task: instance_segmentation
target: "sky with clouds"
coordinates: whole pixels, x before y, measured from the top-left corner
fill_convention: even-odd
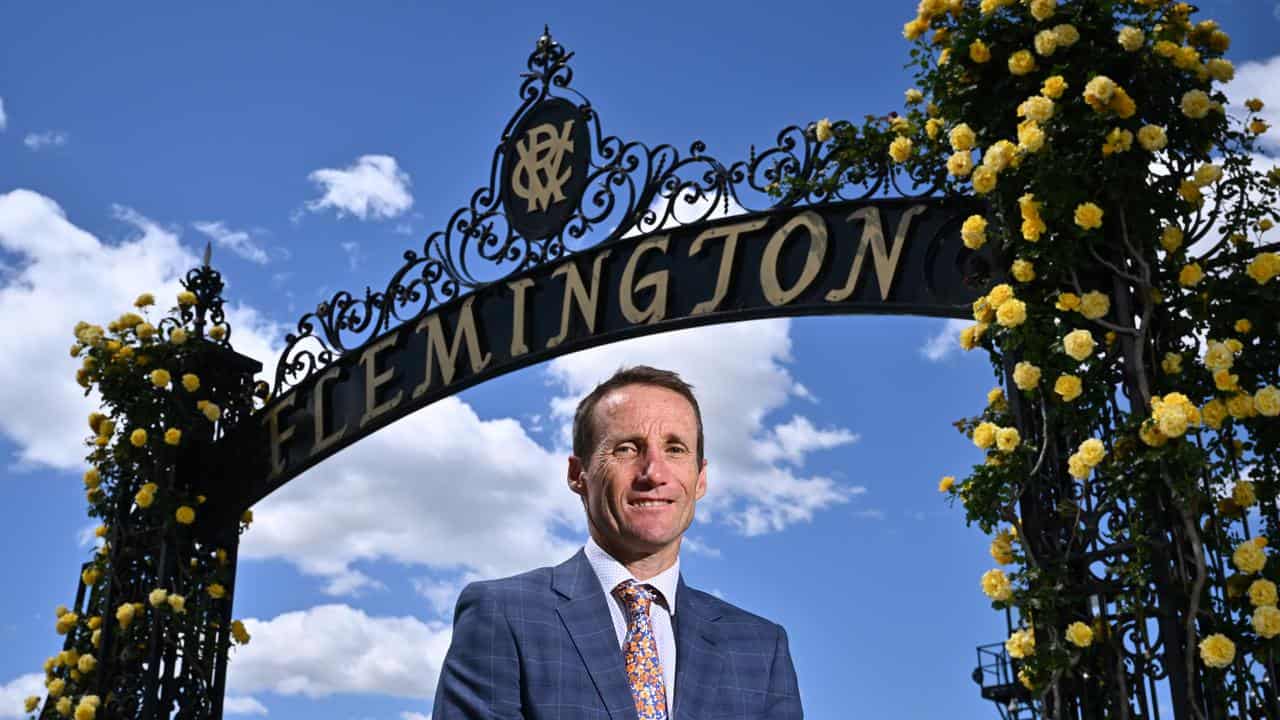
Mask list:
[[[0,600],[0,718],[17,717],[22,698],[40,689],[40,663],[59,648],[52,608],[73,598],[79,564],[90,552],[82,491],[84,418],[94,405],[73,382],[72,327],[78,319],[105,323],[145,290],[169,298],[208,242],[225,279],[236,348],[271,365],[296,318],[339,290],[380,289],[402,260],[487,181],[494,144],[518,102],[519,73],[544,22],[574,52],[575,86],[592,100],[607,133],[652,144],[706,141],[711,154],[732,162],[788,124],[897,110],[909,82],[900,30],[915,4],[811,3],[785,8],[723,3],[651,5],[639,14],[622,5],[374,4],[354,6],[237,2],[193,9],[158,3],[127,17],[113,7],[12,6],[0,26],[0,157],[0,402],[0,561],[11,588]],[[956,323],[939,319],[861,316],[759,321],[673,332],[589,350],[498,378],[412,415],[307,472],[257,506],[255,524],[243,541],[235,609],[254,637],[230,664],[228,714],[276,718],[427,719],[458,591],[468,582],[559,563],[586,537],[581,506],[563,483],[575,401],[621,364],[648,363],[676,369],[696,386],[706,420],[709,489],[681,553],[686,581],[787,627],[808,717],[995,717],[970,678],[977,645],[1003,640],[1004,622],[979,591],[978,577],[991,566],[985,538],[935,492],[939,476],[961,473],[981,456],[950,424],[980,408],[994,378],[985,360],[955,348]],[[1270,0],[1221,0],[1201,5],[1231,33],[1238,74],[1231,98],[1263,97],[1273,126],[1280,125],[1280,6]]]

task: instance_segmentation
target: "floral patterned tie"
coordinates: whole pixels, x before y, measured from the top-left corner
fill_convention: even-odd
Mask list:
[[[634,580],[628,579],[617,586],[613,592],[624,601],[628,618],[628,628],[624,648],[625,665],[639,720],[667,720],[666,694],[662,667],[658,656],[657,645],[650,619],[650,607],[657,591],[651,585],[641,585]]]

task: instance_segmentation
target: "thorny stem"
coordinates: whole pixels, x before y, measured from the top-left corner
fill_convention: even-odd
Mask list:
[[[1166,470],[1162,468],[1160,473],[1181,518],[1185,529],[1192,544],[1196,570],[1187,617],[1185,621],[1186,645],[1188,650],[1185,660],[1188,698],[1192,710],[1198,718],[1204,719],[1195,697],[1195,654],[1192,650],[1195,646],[1195,627],[1202,592],[1206,577],[1206,570],[1200,537],[1194,521],[1187,509],[1187,504],[1180,501]]]

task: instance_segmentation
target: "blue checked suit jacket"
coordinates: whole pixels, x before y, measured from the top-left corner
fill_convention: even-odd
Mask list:
[[[432,710],[432,720],[637,720],[635,708],[605,594],[582,549],[564,563],[501,579],[470,583],[460,594],[454,615],[452,640],[442,668]],[[673,626],[676,643],[675,705],[671,720],[802,720],[803,713],[787,636],[782,626],[742,610],[707,593],[689,587],[679,577]]]

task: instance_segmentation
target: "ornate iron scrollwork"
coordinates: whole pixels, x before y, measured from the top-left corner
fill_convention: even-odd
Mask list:
[[[488,182],[473,192],[468,204],[454,212],[443,229],[430,234],[421,250],[406,250],[403,265],[380,292],[367,287],[362,296],[341,290],[298,321],[296,331],[287,335],[271,394],[277,395],[311,376],[366,340],[456,297],[576,251],[623,236],[702,222],[714,216],[792,206],[800,203],[872,198],[890,193],[904,197],[926,197],[943,190],[937,178],[902,175],[886,161],[843,170],[844,191],[830,192],[820,189],[782,194],[778,184],[784,177],[803,181],[818,178],[838,167],[829,143],[818,141],[814,127],[789,126],[778,133],[772,146],[759,152],[752,146],[748,158],[727,164],[707,154],[705,142],[695,141],[684,154],[670,144],[651,146],[603,134],[598,114],[586,97],[571,87],[573,73],[567,62],[574,56],[544,30],[528,60],[518,94],[522,102],[505,127],[491,160]],[[527,115],[548,101],[573,103],[588,128],[586,177],[567,219],[546,237],[527,237],[516,230],[503,202],[504,173]]]

